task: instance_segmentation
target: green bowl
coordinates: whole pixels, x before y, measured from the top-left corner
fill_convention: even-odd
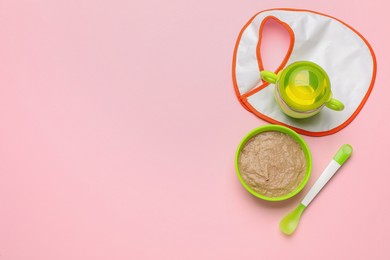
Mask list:
[[[255,129],[250,132],[244,137],[240,143],[236,152],[235,159],[235,166],[238,178],[247,191],[253,195],[264,200],[271,201],[280,201],[288,199],[299,193],[304,187],[307,183],[309,179],[311,174],[312,164],[312,159],[311,154],[309,148],[307,144],[301,136],[294,131],[289,128],[283,126],[275,125],[266,125]],[[238,163],[241,151],[248,140],[254,136],[260,133],[268,131],[276,131],[290,135],[301,147],[304,153],[306,160],[306,170],[304,178],[298,187],[293,191],[285,195],[278,197],[268,197],[258,193],[250,188],[243,179],[239,170]]]

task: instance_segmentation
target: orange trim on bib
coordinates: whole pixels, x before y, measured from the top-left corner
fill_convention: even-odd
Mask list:
[[[264,19],[261,24],[259,30],[259,35],[262,35],[264,25],[269,19],[273,19],[277,22],[287,30],[290,36],[290,42],[288,50],[282,62],[279,66],[274,73],[277,74],[284,68],[287,62],[291,55],[294,46],[295,36],[294,32],[293,31],[288,24],[285,23],[280,20],[274,16],[269,16],[265,18]],[[256,53],[258,63],[259,71],[259,72],[263,70],[264,70],[263,61],[262,63],[261,54],[261,47],[262,37],[259,37],[259,40],[257,44]],[[263,84],[257,87],[242,95],[241,98],[245,99],[250,96],[258,92],[271,84],[267,82],[264,82]]]

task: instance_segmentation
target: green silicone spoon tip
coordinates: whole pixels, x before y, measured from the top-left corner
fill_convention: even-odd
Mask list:
[[[291,235],[297,228],[302,214],[305,209],[326,184],[351,155],[352,153],[352,146],[348,144],[344,144],[338,151],[331,162],[317,180],[308,193],[296,209],[291,212],[284,217],[281,221],[279,227],[282,232],[287,235]]]
[[[280,225],[280,229],[283,233],[287,235],[291,235],[296,229],[299,223],[300,218],[302,214],[306,207],[302,204],[298,204],[300,205],[294,210],[288,214],[281,220]]]

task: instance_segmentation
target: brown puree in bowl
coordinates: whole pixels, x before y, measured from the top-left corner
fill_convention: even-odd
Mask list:
[[[238,164],[240,174],[246,184],[255,192],[264,196],[271,197],[280,197],[293,191],[297,188],[304,178],[306,170],[306,158],[300,144],[295,141],[292,137],[287,134],[275,131],[266,131],[258,134],[248,140],[241,151]]]

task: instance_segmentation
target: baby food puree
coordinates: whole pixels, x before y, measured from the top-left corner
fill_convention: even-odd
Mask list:
[[[241,151],[238,162],[238,167],[244,181],[251,189],[260,194],[269,197],[279,197],[288,194],[296,189],[305,177],[306,167],[306,160],[305,155],[300,145],[292,137],[287,134],[275,131],[267,131],[255,135],[246,142]]]

